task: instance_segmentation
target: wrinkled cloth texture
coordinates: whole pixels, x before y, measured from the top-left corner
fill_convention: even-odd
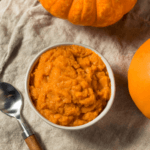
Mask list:
[[[67,21],[54,17],[44,9],[40,3],[36,0],[1,0],[0,3],[0,80],[10,83],[16,87],[22,92],[24,99],[23,115],[25,119],[35,133],[44,150],[124,150],[150,150],[150,121],[145,117],[142,114],[134,104],[128,92],[127,75],[129,65],[134,54],[141,44],[142,45],[150,36],[150,0],[139,0],[133,10],[124,16],[120,21],[113,25],[105,28],[86,27],[74,25]],[[32,110],[27,101],[27,96],[25,93],[25,78],[28,67],[35,56],[43,49],[49,46],[61,42],[72,42],[85,44],[95,49],[103,55],[109,62],[114,72],[116,83],[116,95],[114,103],[111,109],[103,119],[94,125],[86,129],[78,131],[67,131],[58,129],[51,126],[45,122]],[[21,135],[22,131],[16,120],[0,112],[0,150],[29,150]]]

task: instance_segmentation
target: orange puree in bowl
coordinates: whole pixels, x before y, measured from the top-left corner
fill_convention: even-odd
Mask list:
[[[98,116],[102,111],[105,107],[110,97],[111,92],[111,88],[110,81],[105,65],[101,59],[97,54],[90,50],[86,48],[80,46],[74,45],[68,46],[62,46],[49,50],[41,55],[37,64],[33,70],[30,77],[30,94],[34,104],[39,113],[50,121],[56,124],[66,126],[77,126],[85,124],[89,122]]]

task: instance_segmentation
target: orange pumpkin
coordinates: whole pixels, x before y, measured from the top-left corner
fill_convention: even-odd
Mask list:
[[[133,8],[137,1],[138,0],[40,0],[40,1],[44,8],[48,11],[53,15],[60,18],[69,20],[71,22],[74,24],[79,25],[88,26],[103,27],[111,25],[115,23],[120,20],[123,16],[123,15],[127,13]]]
[[[130,65],[128,72],[128,85],[130,94],[134,102],[139,109],[146,117],[150,119],[150,39],[149,39],[138,49],[133,58]]]

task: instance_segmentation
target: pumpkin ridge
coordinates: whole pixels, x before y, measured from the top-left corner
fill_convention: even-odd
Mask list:
[[[96,6],[96,0],[95,1],[94,3],[95,7],[94,5],[95,11],[95,19],[91,25],[97,21],[97,6],[96,8],[97,4]]]
[[[72,2],[70,6],[70,8],[67,15],[67,18],[69,18],[69,14],[71,10],[71,8],[73,4],[73,1],[75,0],[72,0]]]
[[[111,10],[112,8],[112,4],[110,0],[98,0],[98,5],[97,3],[98,12],[97,10],[98,14],[98,18],[97,16],[98,22],[97,21],[99,27],[100,26],[106,26],[108,23],[109,18],[110,20],[109,16],[112,16],[112,12],[110,15],[110,11],[113,11]],[[102,25],[99,25],[100,24]]]
[[[95,8],[96,14],[95,12],[96,17],[95,15],[95,20],[92,25],[92,26],[96,26],[95,25],[97,21],[97,0],[95,0]]]
[[[72,6],[70,10],[68,20],[74,24],[77,24],[82,25],[81,21],[81,17],[82,11],[81,4],[83,7],[83,0],[74,0],[72,4]]]
[[[83,7],[81,17],[81,21],[83,25],[88,25],[88,26],[93,24],[93,23],[95,20],[95,0],[83,0]],[[88,8],[92,7],[91,8],[91,9]]]
[[[83,14],[85,5],[85,1],[87,0],[83,0],[83,6],[81,14],[81,21],[82,23]]]
[[[84,1],[86,0],[81,0],[83,1],[83,5],[80,18],[81,24],[82,22],[82,17],[84,6]]]

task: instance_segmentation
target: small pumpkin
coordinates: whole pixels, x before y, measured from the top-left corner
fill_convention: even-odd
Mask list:
[[[136,4],[137,0],[40,0],[40,1],[44,8],[48,11],[53,15],[60,18],[69,20],[72,23],[78,25],[88,26],[103,27],[111,25],[115,23],[120,20],[123,16],[124,15],[130,11],[134,6]]]
[[[150,39],[149,39],[137,50],[133,58],[132,59],[128,72],[128,82],[129,92],[134,102],[139,109],[146,117],[150,119]]]

